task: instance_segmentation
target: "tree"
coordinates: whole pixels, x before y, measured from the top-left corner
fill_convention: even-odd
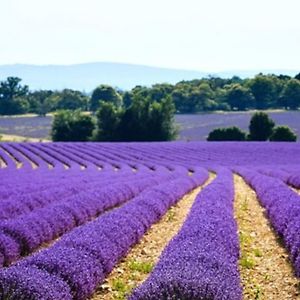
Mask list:
[[[246,139],[246,133],[241,130],[240,128],[233,126],[234,127],[223,128],[219,128],[215,129],[209,133],[208,138],[207,136],[207,141],[245,141]]]
[[[181,82],[176,85],[171,94],[172,97],[175,104],[176,110],[180,113],[193,113],[205,110],[213,110],[218,105],[214,100],[215,93],[214,92],[206,80],[199,81],[199,80],[189,82]]]
[[[278,75],[277,74],[277,78],[284,81],[287,81],[291,79],[291,76],[282,74]]]
[[[90,102],[90,110],[94,112],[99,108],[100,102],[100,101],[105,102],[110,102],[116,106],[120,106],[122,104],[122,100],[121,96],[117,93],[115,89],[110,86],[106,85],[100,85],[93,91]]]
[[[187,93],[185,89],[181,87],[176,87],[172,93],[172,98],[176,108],[176,111],[179,113],[190,113],[195,112],[195,104],[190,101],[188,101]]]
[[[95,136],[94,139],[98,141],[118,141],[119,139],[120,124],[121,120],[121,116],[123,113],[122,109],[121,109],[117,107],[112,103],[106,102],[102,102],[96,114],[97,120],[97,131]]]
[[[85,141],[89,140],[92,136],[93,131],[95,127],[92,117],[83,113],[78,110],[75,111],[63,110],[55,114],[52,126],[51,135],[53,141]]]
[[[300,73],[298,73],[295,77],[295,79],[300,80]]]
[[[191,96],[197,98],[193,101],[196,103],[196,111],[207,110],[211,110],[211,106],[213,106],[213,104],[212,100],[214,97],[214,93],[209,84],[209,83],[202,82],[192,93]]]
[[[30,107],[30,112],[35,113],[36,113],[41,116],[45,116],[46,114],[54,109],[54,104],[51,100],[51,96],[53,95],[53,91],[49,90],[38,90],[40,91],[35,91],[30,93],[28,96],[28,100]]]
[[[63,91],[59,92],[56,93],[57,99],[56,109],[59,110],[64,110],[68,109],[69,110],[75,110],[79,109],[84,110],[88,110],[87,105],[88,107],[88,97],[84,95],[79,91],[77,91],[69,89],[64,89]]]
[[[139,94],[135,94],[131,106],[124,110],[121,120],[120,119],[119,136],[120,140],[125,141],[139,141],[148,140],[146,131],[147,131],[149,120],[149,112],[151,104],[150,97],[144,98]]]
[[[159,102],[153,102],[149,96],[145,99],[140,95],[134,95],[131,105],[128,107],[119,108],[111,103],[101,103],[96,115],[98,128],[95,140],[106,141],[164,141],[174,139],[176,135],[176,130],[174,126],[174,114],[175,108],[171,97],[167,97]]]
[[[135,98],[131,106],[127,109],[125,111],[122,117],[120,125],[120,138],[124,141],[166,141],[174,139],[176,135],[176,130],[174,126],[174,117],[175,107],[171,97],[167,97],[158,102],[154,101],[153,103],[149,97],[145,99],[141,98]]]
[[[174,126],[174,118],[175,106],[170,96],[166,96],[160,103],[154,102],[150,108],[150,116],[148,126],[148,132],[149,140],[158,141],[169,141],[175,139],[177,134],[177,130]],[[150,136],[152,132],[152,137]],[[150,128],[150,133],[149,131]]]
[[[271,136],[270,137],[270,141],[284,141],[295,142],[297,139],[297,135],[287,126],[276,126],[273,130],[273,132]]]
[[[251,91],[255,98],[256,106],[254,106],[258,109],[264,109],[269,108],[275,105],[278,99],[278,95],[277,90],[278,86],[275,84],[277,83],[276,78],[279,82],[279,79],[274,77],[260,74],[254,78],[249,81],[249,86]]]
[[[150,94],[151,99],[154,103],[154,101],[159,102],[163,99],[170,95],[173,90],[173,85],[165,83],[161,84],[155,84],[151,87]]]
[[[25,97],[28,95],[29,90],[27,85],[20,85],[21,79],[17,77],[9,77],[4,81],[0,82],[0,114],[4,115],[8,115],[24,113],[29,109],[29,104]]]
[[[249,136],[249,140],[256,141],[264,141],[268,140],[272,133],[272,131],[275,125],[274,121],[270,118],[269,118],[268,114],[267,114],[263,112],[256,112],[252,117],[250,121],[249,130],[250,131]]]
[[[127,108],[131,105],[132,101],[132,96],[130,92],[125,92],[123,95],[123,104],[125,108]]]
[[[228,85],[226,96],[226,102],[230,105],[231,109],[244,110],[245,110],[254,106],[254,97],[249,89],[240,85],[241,84],[234,84],[229,86]]]
[[[290,79],[283,90],[282,94],[281,101],[285,108],[294,109],[298,109],[300,106],[300,81],[296,79]]]

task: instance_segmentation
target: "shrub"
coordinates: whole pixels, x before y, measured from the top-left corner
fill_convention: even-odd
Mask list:
[[[246,133],[241,130],[240,128],[233,126],[234,127],[223,128],[219,128],[215,129],[209,133],[207,140],[208,141],[245,141],[246,139]]]
[[[295,142],[297,139],[297,135],[287,126],[279,126],[275,127],[272,134],[270,138],[270,141],[284,141]]]

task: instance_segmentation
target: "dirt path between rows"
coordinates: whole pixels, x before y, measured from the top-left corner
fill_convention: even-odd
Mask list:
[[[235,175],[234,179],[235,185],[235,215],[238,223],[241,249],[240,269],[242,282],[244,289],[244,300],[293,300],[300,299],[299,288],[299,281],[295,276],[287,253],[278,237],[273,230],[264,213],[264,210],[259,203],[254,192],[244,181],[241,177]]]

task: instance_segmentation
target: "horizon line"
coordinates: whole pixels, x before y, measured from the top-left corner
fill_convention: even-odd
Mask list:
[[[205,73],[208,75],[212,75],[220,73],[247,72],[258,72],[258,74],[262,72],[268,72],[269,75],[273,72],[287,71],[288,72],[300,72],[300,69],[280,68],[268,68],[259,70],[257,69],[246,69],[248,68],[240,69],[225,69],[217,71],[210,70],[210,71],[205,70],[201,70],[181,68],[171,67],[152,65],[133,63],[126,62],[110,61],[91,61],[87,62],[74,63],[64,64],[59,64],[55,63],[51,64],[44,63],[38,64],[40,63],[25,63],[21,62],[5,64],[0,64],[0,67],[22,66],[43,67],[69,67],[85,65],[100,64],[108,64],[123,65],[139,67],[159,69],[178,71]]]

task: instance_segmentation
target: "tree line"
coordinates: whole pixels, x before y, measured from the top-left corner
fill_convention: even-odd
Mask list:
[[[176,139],[177,131],[174,125],[174,115],[175,107],[170,97],[166,97],[159,102],[152,102],[146,98],[135,100],[127,107],[108,102],[101,101],[97,111],[95,115],[88,114],[79,110],[72,111],[70,110],[61,110],[55,114],[52,126],[51,135],[53,141],[149,141],[167,141]]]
[[[161,84],[155,84],[150,87],[138,86],[129,91],[125,91],[106,85],[101,85],[97,87],[90,93],[68,89],[60,91],[45,90],[31,91],[27,85],[23,85],[20,78],[14,77],[10,77],[0,82],[0,115],[6,115],[30,113],[34,113],[42,116],[48,113],[63,109],[90,111],[95,112],[99,109],[99,101],[110,102],[117,106],[123,106],[127,108],[138,99],[147,98],[150,103],[159,103],[168,96],[174,104],[176,113],[192,113],[221,110],[230,111],[256,109],[274,109],[279,108],[292,110],[299,109],[300,105],[300,73],[294,77],[285,75],[263,74],[259,74],[253,78],[242,79],[236,76],[226,79],[218,77],[212,77],[197,79],[190,81],[181,81],[174,85],[165,83]]]
[[[297,136],[293,130],[287,126],[276,126],[275,122],[271,119],[267,113],[261,112],[256,112],[251,118],[249,126],[249,133],[244,132],[239,128],[235,126],[231,127],[217,128],[211,131],[207,137],[207,141],[268,141],[294,142],[297,140]]]

